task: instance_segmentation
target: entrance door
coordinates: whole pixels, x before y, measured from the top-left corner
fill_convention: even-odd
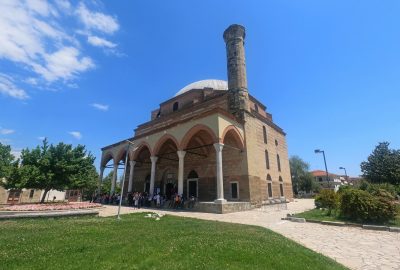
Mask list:
[[[196,199],[198,196],[198,179],[188,179],[188,197],[194,196]]]
[[[168,200],[172,198],[171,197],[175,194],[175,190],[174,185],[173,183],[167,183],[165,187],[165,193],[166,197]]]

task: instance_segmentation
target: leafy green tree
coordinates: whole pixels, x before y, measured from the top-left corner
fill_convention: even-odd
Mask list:
[[[31,188],[41,189],[44,190],[43,196],[40,201],[43,202],[48,192],[52,189],[58,190],[73,189],[83,189],[95,185],[95,180],[97,173],[93,164],[95,159],[91,154],[86,151],[84,146],[80,145],[73,147],[69,144],[60,143],[56,145],[49,145],[45,138],[42,146],[38,146],[32,150],[24,149],[21,155],[21,164],[18,170],[15,170],[12,178],[7,183],[8,187]]]
[[[289,160],[291,172],[292,180],[292,184],[294,193],[298,195],[299,191],[304,191],[308,193],[315,189],[315,183],[313,175],[309,172],[309,164],[302,160],[300,157],[296,156],[292,156]]]
[[[372,153],[367,160],[361,163],[361,170],[365,178],[369,181],[375,183],[387,183],[395,185],[400,185],[400,150],[390,149],[388,142],[380,142],[376,147]]]
[[[3,182],[2,179],[7,179],[9,176],[12,170],[13,164],[15,162],[15,158],[11,153],[11,148],[9,145],[5,145],[1,143],[0,144],[0,184]]]
[[[113,177],[113,171],[110,171],[108,175],[107,176],[103,178],[101,190],[101,193],[105,193],[109,194],[111,190],[111,185]],[[121,192],[121,188],[119,184],[120,181],[117,181],[115,189],[116,194]]]

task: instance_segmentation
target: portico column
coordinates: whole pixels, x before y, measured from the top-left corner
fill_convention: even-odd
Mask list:
[[[114,163],[113,173],[113,177],[111,185],[110,195],[112,195],[115,191],[115,187],[117,179],[117,173],[118,167],[118,163]]]
[[[155,177],[156,163],[158,159],[158,157],[156,156],[152,156],[151,158],[150,156],[151,162],[151,174],[150,185],[150,189],[149,191],[150,195],[153,195],[154,189]]]
[[[186,152],[187,151],[177,151],[177,152],[179,159],[178,179],[178,194],[183,195],[183,183],[184,165],[184,159]]]
[[[130,170],[129,179],[128,188],[128,192],[132,192],[133,183],[134,167],[136,163],[136,161],[130,161]]]
[[[102,194],[101,193],[101,188],[103,179],[103,175],[105,167],[103,166],[101,166],[100,169],[99,179],[98,190],[98,195]]]
[[[222,157],[222,151],[224,144],[220,143],[216,143],[215,142],[214,147],[216,151],[216,157],[217,177],[217,199],[213,202],[218,203],[223,203],[227,201],[224,198],[223,180],[223,176]]]

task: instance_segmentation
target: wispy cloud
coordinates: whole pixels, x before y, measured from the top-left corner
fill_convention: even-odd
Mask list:
[[[6,96],[10,96],[10,97],[23,100],[29,98],[28,94],[24,90],[19,88],[14,84],[13,79],[9,76],[5,74],[0,73],[0,93]]]
[[[99,110],[104,111],[108,111],[109,107],[109,105],[101,104],[97,103],[94,103],[90,104],[91,106]]]
[[[90,7],[82,3],[73,5],[67,0],[58,0],[51,2],[44,0],[6,1],[0,1],[0,63],[5,60],[13,64],[23,72],[24,76],[17,76],[7,73],[0,74],[0,93],[18,99],[26,99],[30,97],[20,84],[23,84],[40,88],[47,88],[51,84],[58,83],[70,85],[85,72],[96,67],[95,61],[85,51],[80,41],[88,42],[92,45],[110,49],[115,48],[116,44],[106,39],[92,34],[92,30],[101,35],[107,35],[115,33],[120,28],[117,19],[98,10],[98,6]],[[79,30],[88,33],[83,37],[79,35],[75,35]]]
[[[105,39],[97,37],[98,36],[89,36],[88,39],[88,41],[91,45],[99,47],[114,48],[117,46],[116,44],[109,41]]]
[[[46,139],[46,137],[44,136],[40,136],[36,138],[41,141],[42,141]]]
[[[74,137],[76,139],[80,140],[82,138],[82,134],[78,131],[69,131],[71,132],[67,132]]]
[[[77,8],[77,13],[80,19],[88,30],[95,30],[106,33],[107,34],[111,34],[115,32],[119,29],[119,25],[116,19],[110,16],[103,13],[98,12],[94,12],[88,9],[85,4],[81,3],[80,2],[78,9]]]
[[[15,130],[11,129],[7,129],[3,128],[0,127],[0,134],[3,135],[7,135],[15,133]]]

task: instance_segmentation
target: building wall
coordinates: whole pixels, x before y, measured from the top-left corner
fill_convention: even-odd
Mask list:
[[[20,194],[19,201],[19,203],[35,203],[40,201],[41,195],[41,190],[39,190],[35,189],[32,198],[30,198],[30,195],[31,189],[23,189]],[[0,187],[0,204],[8,204],[9,190],[7,190],[2,187]]]
[[[287,147],[285,135],[258,119],[248,114],[246,116],[245,129],[245,137],[247,153],[248,169],[251,201],[254,203],[260,203],[268,199],[267,186],[267,175],[269,174],[272,179],[273,197],[280,197],[279,177],[282,177],[284,192],[284,197],[291,199],[293,198],[289,163]],[[269,162],[269,168],[267,170],[265,154],[265,150],[268,150]],[[266,127],[267,135],[267,143],[264,142],[263,127],[264,125]],[[281,171],[278,170],[277,153],[280,157]]]

